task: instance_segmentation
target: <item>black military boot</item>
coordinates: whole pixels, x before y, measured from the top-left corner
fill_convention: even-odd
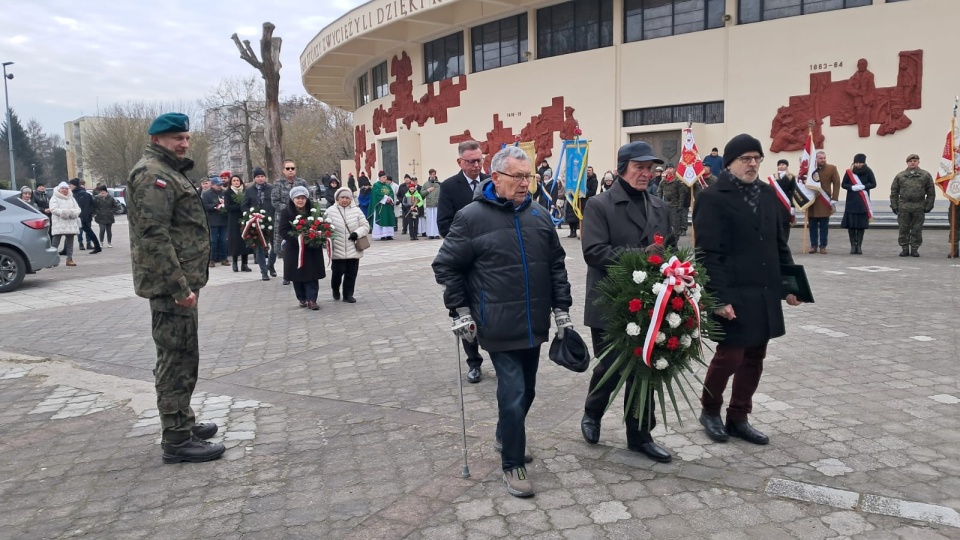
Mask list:
[[[173,464],[183,462],[193,463],[211,461],[220,458],[225,451],[224,445],[220,443],[213,443],[200,439],[195,436],[192,436],[184,441],[175,443],[167,442],[163,442],[161,446],[163,453],[162,459],[165,464]]]
[[[912,247],[910,251],[910,256],[913,257],[920,257],[919,253],[918,252],[918,247]]]
[[[910,250],[908,245],[904,245],[900,254],[898,255],[901,257],[906,257],[910,256]]]

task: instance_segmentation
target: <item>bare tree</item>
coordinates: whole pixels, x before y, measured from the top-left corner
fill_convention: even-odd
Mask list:
[[[258,59],[248,40],[241,42],[235,32],[231,37],[239,51],[242,59],[258,70],[264,80],[266,117],[266,130],[265,153],[268,178],[278,178],[281,170],[283,157],[282,142],[282,132],[279,97],[280,70],[282,66],[280,59],[280,54],[282,38],[272,36],[276,25],[266,21],[263,25],[263,33],[260,43],[262,61]]]
[[[243,152],[246,171],[246,179],[251,179],[254,163],[263,163],[263,126],[265,119],[263,88],[257,84],[256,76],[251,76],[223,80],[211,94],[199,102],[205,110],[204,123],[210,146],[209,156],[214,160],[208,165],[212,168],[223,167],[223,154],[232,155],[238,146]]]
[[[286,156],[296,160],[298,164],[298,172],[304,178],[317,180],[325,173],[339,172],[340,161],[353,157],[353,131],[351,114],[341,109],[332,108],[307,96],[296,96],[283,101],[282,110],[284,125],[284,147]]]

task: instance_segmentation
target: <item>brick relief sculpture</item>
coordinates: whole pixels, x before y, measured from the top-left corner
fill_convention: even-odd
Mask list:
[[[372,128],[375,135],[396,132],[398,120],[408,129],[415,123],[422,127],[428,120],[433,119],[435,124],[444,124],[448,121],[447,109],[460,107],[460,95],[467,87],[466,76],[460,76],[453,79],[446,79],[434,84],[428,84],[426,93],[418,100],[413,99],[412,64],[410,58],[404,50],[400,57],[394,56],[391,61],[390,73],[394,80],[389,86],[390,92],[394,97],[389,110],[381,106],[374,110]]]
[[[832,81],[832,72],[819,72],[810,74],[810,94],[790,97],[788,105],[779,108],[771,124],[771,152],[793,151],[802,150],[806,138],[808,121],[814,119],[814,139],[818,149],[823,147],[825,138],[822,127],[825,118],[830,116],[830,126],[857,126],[859,137],[869,137],[872,125],[878,124],[877,134],[881,136],[889,135],[907,127],[912,123],[904,111],[921,109],[923,50],[899,52],[899,68],[896,86],[877,88],[867,60],[859,59],[855,72],[846,80]]]
[[[578,123],[574,115],[575,109],[564,105],[564,97],[554,97],[550,106],[542,108],[540,114],[533,116],[530,120],[521,130],[519,136],[515,135],[512,128],[505,128],[499,114],[493,114],[493,129],[487,132],[484,140],[479,140],[481,149],[485,156],[484,170],[489,170],[490,160],[503,144],[512,144],[517,141],[533,141],[537,152],[537,163],[553,155],[554,136],[558,131],[562,140],[571,140],[575,137],[575,133]],[[463,133],[449,137],[451,144],[458,144],[463,141],[476,138],[466,129]]]

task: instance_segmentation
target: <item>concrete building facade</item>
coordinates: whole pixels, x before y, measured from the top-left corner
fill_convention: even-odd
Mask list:
[[[470,137],[482,142],[489,156],[504,143],[535,141],[538,156],[555,161],[563,139],[572,139],[577,126],[591,143],[590,162],[599,172],[614,168],[618,146],[636,139],[649,140],[667,161],[679,159],[681,130],[690,120],[702,156],[742,131],[761,139],[767,156],[760,173],[773,173],[778,158],[788,159],[794,172],[811,122],[817,144],[842,171],[857,153],[865,153],[880,182],[873,199],[889,199],[889,186],[910,152],[921,155],[921,166],[935,175],[960,81],[954,75],[955,52],[948,44],[960,14],[960,2],[953,0],[539,0],[371,0],[322,29],[300,56],[304,88],[317,99],[354,112],[356,155],[342,173],[383,169],[396,175],[436,168],[441,177],[455,173],[456,143]]]

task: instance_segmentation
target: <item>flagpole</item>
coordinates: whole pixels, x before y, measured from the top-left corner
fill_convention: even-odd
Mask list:
[[[951,204],[948,219],[950,226],[950,258],[957,258],[956,247],[956,216],[958,204],[949,198]],[[956,134],[956,121],[958,105],[960,102],[960,95],[955,100],[953,115],[951,122],[951,167],[954,168],[953,172],[955,176],[958,172],[956,169],[956,159],[955,150],[957,142],[955,138]]]
[[[807,253],[808,224],[809,222],[809,207],[805,212],[803,231],[802,239],[801,252],[803,253]]]

